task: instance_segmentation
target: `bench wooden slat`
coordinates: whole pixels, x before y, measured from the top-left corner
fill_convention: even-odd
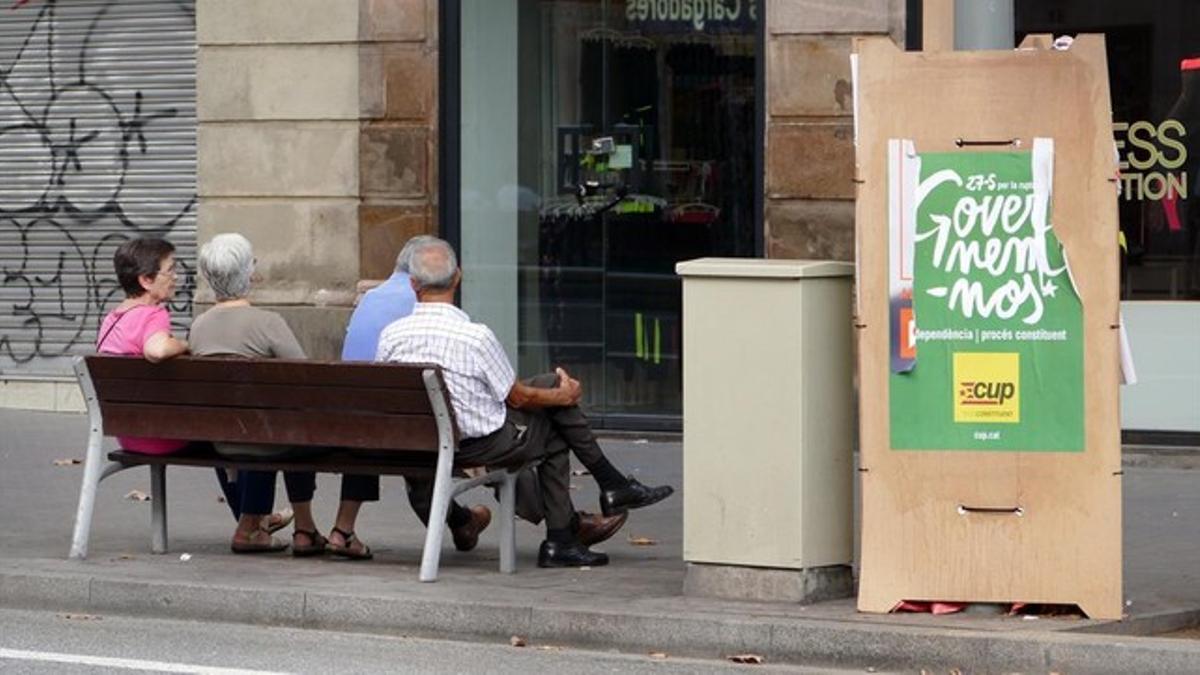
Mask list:
[[[254,460],[227,458],[211,452],[196,455],[188,454],[148,455],[124,451],[109,452],[109,459],[131,466],[142,465],[156,465],[235,468],[250,470],[289,471],[309,471],[321,473],[396,475],[419,478],[432,478],[434,474],[433,457],[425,453],[410,453],[402,452],[390,453],[386,459],[380,457],[360,456],[347,452],[335,452],[317,457],[298,459],[268,459]]]
[[[439,437],[433,416],[364,414],[351,411],[319,413],[309,411],[231,408],[101,402],[105,434],[140,437],[165,437],[186,440],[199,440],[290,445],[321,445],[384,450],[395,449],[410,449],[436,452]]]
[[[360,387],[384,387],[397,390],[425,390],[420,368],[411,365],[333,362],[276,359],[262,360],[227,358],[181,357],[155,364],[138,357],[121,357],[105,355],[87,357],[87,365],[93,381],[100,387],[100,381],[111,378],[120,379],[175,380],[211,382]]]
[[[103,402],[144,403],[149,402],[162,404],[244,408],[270,408],[319,411],[323,410],[397,414],[430,414],[429,398],[425,391],[384,388],[243,383],[185,382],[177,380],[107,379],[95,382],[98,399]]]

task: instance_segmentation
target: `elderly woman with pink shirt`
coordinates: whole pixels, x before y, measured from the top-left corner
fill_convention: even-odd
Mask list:
[[[177,271],[173,244],[160,238],[137,238],[122,244],[114,254],[114,269],[127,298],[104,318],[98,334],[97,351],[106,354],[131,355],[141,356],[152,362],[158,362],[184,353],[189,349],[186,342],[172,335],[170,315],[161,304],[173,297],[176,289]],[[123,449],[146,454],[167,454],[181,449],[188,444],[180,440],[119,437]]]

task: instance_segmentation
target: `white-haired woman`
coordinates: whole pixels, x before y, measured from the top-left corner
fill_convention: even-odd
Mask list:
[[[306,357],[294,334],[279,314],[253,307],[248,297],[256,263],[250,242],[240,234],[220,234],[201,248],[198,261],[200,272],[215,294],[216,304],[194,320],[189,338],[192,353],[201,356],[219,356],[302,359]],[[355,537],[353,532],[334,528],[339,540],[332,545],[317,529],[311,510],[311,502],[315,488],[315,475],[310,472],[285,472],[285,483],[295,516],[292,550],[295,556],[319,555],[329,547],[336,555],[359,559],[371,557],[370,549]],[[287,548],[285,544],[265,534],[257,525],[263,514],[270,512],[274,501],[275,471],[238,471],[239,524],[231,546],[238,553],[278,551]],[[352,509],[356,514],[361,501],[378,501],[378,481],[372,477],[344,476],[342,484],[342,505],[339,509],[339,526],[343,510]],[[215,443],[217,453],[238,457],[280,456],[291,452],[289,448],[222,443]]]

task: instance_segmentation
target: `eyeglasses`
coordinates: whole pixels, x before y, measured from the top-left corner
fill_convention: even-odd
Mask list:
[[[166,269],[161,269],[156,273],[172,277],[176,277],[178,275],[179,267],[178,262],[173,261],[170,267]]]

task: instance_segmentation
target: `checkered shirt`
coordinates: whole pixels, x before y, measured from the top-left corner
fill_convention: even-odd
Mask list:
[[[448,388],[460,431],[465,438],[483,437],[502,427],[506,418],[505,400],[516,379],[514,371],[503,348],[489,327],[480,323],[473,323],[465,312],[448,303],[418,303],[412,314],[388,325],[381,334],[375,360],[405,363],[429,363],[441,366]]]

